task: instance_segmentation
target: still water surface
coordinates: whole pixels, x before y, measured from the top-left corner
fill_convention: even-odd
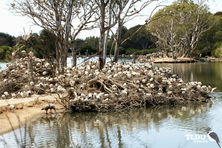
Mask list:
[[[81,64],[87,59],[89,58],[85,57],[87,58],[79,57],[78,56],[77,62],[77,66]],[[0,71],[5,70],[7,66],[7,63],[3,62],[0,62]],[[68,57],[67,60],[67,66],[70,67],[72,66],[72,57]],[[119,62],[129,62],[130,60],[131,59],[121,58],[120,57]],[[89,62],[91,61],[94,62],[98,61],[98,57],[94,57],[86,61],[90,61]],[[112,61],[110,60],[114,58],[112,57],[113,58],[108,57],[107,58],[106,62]]]
[[[19,142],[22,142],[21,138],[29,145],[33,145],[33,147],[48,148],[82,147],[85,148],[217,148],[217,144],[208,140],[205,129],[210,126],[218,135],[221,140],[222,138],[222,63],[192,63],[190,64],[163,64],[159,66],[168,66],[172,67],[173,72],[176,73],[186,81],[200,81],[207,85],[211,85],[218,88],[216,93],[212,93],[214,104],[200,104],[198,105],[192,104],[173,106],[163,106],[148,108],[144,108],[127,111],[104,113],[69,113],[54,115],[43,115],[20,129],[15,130],[15,134],[10,132],[0,136],[0,147],[4,147],[4,143],[6,140],[7,146],[11,148],[18,147],[15,138],[16,133]]]
[[[0,62],[0,71],[6,69],[6,64],[8,63]]]

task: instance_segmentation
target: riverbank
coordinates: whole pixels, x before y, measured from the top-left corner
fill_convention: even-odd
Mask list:
[[[203,62],[222,62],[222,59],[221,58],[209,57],[196,58],[194,57],[174,57],[176,58],[168,57],[153,57],[149,55],[141,55],[143,56],[139,56],[136,58],[136,62],[144,63],[148,62],[157,63],[186,63]]]
[[[182,57],[175,58],[171,58],[165,57],[167,58],[156,58],[151,61],[154,63],[191,63],[196,62],[199,61],[194,58]]]
[[[64,111],[64,110],[63,106],[58,103],[55,98],[55,95],[32,95],[34,96],[23,98],[12,99],[4,100],[0,100],[0,124],[1,122],[0,130],[0,134],[2,134],[10,131],[19,127],[32,120],[37,116],[42,114],[43,116],[45,113],[46,112],[40,109],[48,104],[48,101],[56,106],[57,112],[57,113],[60,112]]]

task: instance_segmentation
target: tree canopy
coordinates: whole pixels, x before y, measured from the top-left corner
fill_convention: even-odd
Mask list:
[[[15,45],[15,37],[12,36],[8,34],[4,33],[1,33],[0,31],[0,46],[10,46],[11,47]]]
[[[201,4],[196,4],[191,1],[185,0],[187,1],[178,1],[169,6],[166,7],[158,11],[152,18],[151,22],[148,26],[148,28],[152,33],[154,35],[158,38],[158,44],[165,50],[166,54],[170,51],[172,52],[174,51],[176,55],[181,56],[187,56],[193,52],[196,47],[199,40],[201,34],[208,30],[212,24],[211,17],[212,16],[208,11],[208,6]]]
[[[219,57],[219,54],[221,54],[222,54],[222,51],[220,51],[220,53],[217,52],[219,51],[216,51],[217,48],[222,47],[222,13],[220,12],[218,12],[214,14],[214,17],[215,23],[212,28],[211,28],[202,34],[199,42],[198,43],[197,52],[200,52],[204,55],[202,56],[211,55]]]
[[[153,36],[146,28],[146,26],[142,26],[142,29],[141,29],[134,35],[133,35],[136,30],[141,27],[141,25],[136,25],[138,26],[135,26],[129,29],[123,36],[123,40],[131,36],[132,36],[131,38],[124,43],[123,43],[122,47],[126,49],[132,48],[137,49],[148,49],[153,48],[155,47],[156,37]]]

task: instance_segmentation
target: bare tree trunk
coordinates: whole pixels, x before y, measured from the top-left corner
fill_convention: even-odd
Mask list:
[[[65,28],[65,39],[64,43],[65,43],[64,47],[65,47],[63,50],[63,67],[66,67],[67,65],[67,55],[69,47],[69,39],[71,32],[71,22],[72,18],[73,6],[74,2],[73,0],[69,0],[68,7],[68,12],[66,17]]]
[[[189,51],[193,51],[191,50],[193,49],[189,48],[185,50],[181,57],[187,57],[189,53],[192,53]]]
[[[63,54],[62,44],[59,40],[58,44],[59,54],[59,58],[58,65],[59,63],[59,68],[58,72],[61,74],[62,73],[64,73],[64,65],[63,67],[64,63],[63,58],[62,52]]]
[[[61,55],[62,59],[61,58],[62,62],[61,67],[62,65],[61,70],[62,75],[64,73],[64,69],[67,65],[67,52],[66,48],[62,48],[64,49],[62,51],[64,52],[60,54],[63,54]],[[64,47],[65,47],[65,46],[64,45]]]
[[[98,6],[101,12],[97,13],[99,18],[100,18],[100,25],[99,23],[100,28],[100,32],[99,49],[99,53],[98,51],[99,59],[99,68],[100,70],[104,67],[106,59],[107,39],[108,41],[109,30],[116,25],[117,21],[114,18],[116,14],[114,11],[115,3],[117,1],[109,0],[105,0],[107,1],[101,0],[96,0],[95,2]],[[105,34],[107,32],[106,36],[105,38]],[[108,13],[108,16],[105,15]],[[106,9],[107,8],[109,9]]]
[[[102,69],[104,66],[105,65],[104,61],[103,57],[104,59],[103,55],[104,43],[104,37],[105,39],[104,35],[105,37],[104,31],[100,31],[99,47],[99,69]]]
[[[104,39],[104,44],[103,57],[103,62],[105,66],[107,54],[107,50],[108,38],[110,29],[109,31],[108,29]]]
[[[75,48],[75,45],[73,43],[72,48],[72,65],[74,68],[77,64],[77,52]]]
[[[114,58],[113,62],[118,62],[119,54],[119,49],[121,42],[121,30],[122,24],[119,19],[118,24],[118,26],[116,40],[115,48],[114,53]]]
[[[164,46],[164,50],[167,58],[168,57],[169,57],[168,51],[169,53],[169,51],[167,43],[165,41]]]
[[[35,25],[39,26],[54,33],[56,37],[56,72],[60,73],[64,73],[64,67],[67,66],[67,58],[69,46],[69,40],[72,36],[74,40],[77,35],[83,30],[88,30],[93,27],[100,16],[95,18],[93,17],[96,12],[95,10],[99,7],[95,4],[98,0],[95,1],[83,0],[82,1],[78,0],[33,0],[28,1],[28,0],[21,1],[13,0],[14,3],[11,7],[18,13],[31,18]],[[101,1],[105,8],[106,2],[102,0]],[[71,21],[75,18],[78,21]],[[88,24],[93,24],[89,28]],[[111,0],[104,0],[108,2]]]
[[[100,71],[104,66],[105,64],[104,62],[105,60],[103,54],[104,47],[105,33],[105,3],[101,3],[100,14],[101,14],[100,21],[100,32],[99,47],[99,67]]]
[[[103,57],[103,62],[105,66],[107,53],[107,49],[108,39],[110,30],[109,28],[106,32],[106,35],[104,40],[104,44]],[[112,15],[112,8],[111,4],[113,3],[110,3],[109,10],[109,24],[107,25],[111,26],[111,22],[113,20],[111,19]]]
[[[170,33],[170,42],[169,40],[170,52],[172,52],[173,54],[174,48],[173,47],[175,44],[174,40],[176,36],[175,37],[174,30],[174,22],[172,18],[171,20]]]
[[[59,64],[60,58],[60,54],[58,42],[58,38],[56,41],[56,72],[59,73],[60,73],[60,62]],[[56,38],[57,38],[57,37],[56,36]]]

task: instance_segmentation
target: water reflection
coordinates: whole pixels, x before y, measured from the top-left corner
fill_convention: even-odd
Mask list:
[[[110,147],[114,148],[135,147],[156,147],[151,144],[154,143],[150,137],[154,132],[158,137],[158,139],[164,139],[165,134],[161,135],[157,135],[163,128],[170,131],[175,130],[173,134],[167,135],[180,141],[181,137],[177,137],[177,134],[189,131],[201,133],[205,133],[205,130],[208,125],[208,119],[206,113],[211,107],[209,104],[204,104],[194,105],[188,104],[190,105],[176,106],[162,106],[145,109],[145,108],[121,112],[101,113],[76,113],[70,114],[70,113],[54,115],[45,115],[30,124],[27,125],[26,130],[27,135],[26,140],[28,145],[32,145],[35,147],[55,147],[59,148],[70,147],[89,147],[98,148],[96,147],[105,148]],[[12,134],[4,134],[4,136],[13,148],[16,143],[12,138],[8,139]],[[161,147],[168,143],[161,143]],[[199,120],[201,115],[203,120]],[[183,139],[185,135],[181,135]],[[174,142],[177,146],[178,142]],[[25,126],[22,130],[25,131]]]
[[[158,64],[158,66],[167,66],[172,68],[173,73],[175,73],[179,75],[183,80],[188,81],[201,81],[203,84],[212,86],[217,87],[217,91],[222,91],[222,74],[221,76],[222,70],[222,63],[182,63],[178,64]]]
[[[0,62],[0,71],[6,69],[6,64],[8,63]]]

